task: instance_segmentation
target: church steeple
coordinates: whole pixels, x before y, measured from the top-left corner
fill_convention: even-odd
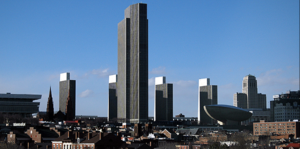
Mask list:
[[[47,112],[48,120],[52,121],[53,119],[54,112],[53,101],[51,89],[51,86],[50,88],[48,100],[47,107]]]

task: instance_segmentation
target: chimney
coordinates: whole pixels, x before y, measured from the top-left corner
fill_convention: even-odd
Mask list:
[[[152,147],[152,141],[150,141],[149,144],[150,147]]]
[[[68,131],[68,138],[70,138],[70,131]]]
[[[103,137],[103,132],[100,132],[99,135],[99,139],[100,141]]]
[[[76,132],[75,135],[75,139],[79,138],[78,137],[78,132]]]
[[[89,131],[87,135],[88,139],[89,141],[90,139],[90,135],[91,133]]]
[[[27,142],[27,149],[29,149],[29,142]]]
[[[46,145],[46,149],[48,149],[48,145]]]

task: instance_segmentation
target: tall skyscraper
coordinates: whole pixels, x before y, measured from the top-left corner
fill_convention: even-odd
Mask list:
[[[147,8],[147,4],[138,3],[130,6],[125,9],[125,18],[118,25],[118,81],[117,86],[118,108],[118,117],[119,121],[124,121],[136,123],[148,120],[148,29]]]
[[[117,118],[117,75],[110,75],[109,78],[109,91],[108,108],[108,115],[107,120],[110,121]]]
[[[66,105],[69,92],[70,90],[70,97],[72,101],[72,107],[74,111],[73,114],[74,118],[75,116],[76,108],[75,104],[76,100],[75,94],[76,96],[76,81],[74,80],[70,80],[70,73],[68,72],[64,73],[61,73],[60,75],[59,92],[59,109],[60,111],[65,113],[66,109]]]
[[[155,80],[155,87],[154,114],[154,121],[172,121],[173,119],[173,84],[166,84],[166,78],[164,77],[156,77]]]
[[[46,109],[48,120],[52,121],[53,119],[54,112],[53,101],[51,89],[51,86],[50,88],[48,100],[47,107],[47,111]]]
[[[211,105],[218,104],[217,89],[217,85],[210,85],[210,80],[209,78],[205,78],[203,79],[199,79],[199,83],[198,98],[198,123],[204,125],[211,125],[215,123],[215,121],[208,116],[204,110],[204,108],[203,106],[207,105]]]
[[[234,98],[233,103],[234,106],[242,108],[247,109],[259,108],[265,110],[266,108],[266,96],[265,94],[257,93],[257,82],[256,77],[251,75],[248,75],[243,78],[243,82],[242,93],[238,93],[234,94]]]

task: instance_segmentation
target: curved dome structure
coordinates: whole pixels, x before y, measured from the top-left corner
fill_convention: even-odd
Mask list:
[[[244,109],[233,106],[227,105],[207,105],[203,107],[205,108],[204,109],[208,116],[209,116],[213,119],[224,122],[230,121],[234,121],[238,122],[243,121],[249,119],[252,115],[253,114]]]

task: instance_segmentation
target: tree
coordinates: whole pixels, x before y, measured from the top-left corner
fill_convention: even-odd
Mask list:
[[[17,145],[12,143],[10,143],[0,142],[0,148],[3,149],[20,149],[23,148]]]

